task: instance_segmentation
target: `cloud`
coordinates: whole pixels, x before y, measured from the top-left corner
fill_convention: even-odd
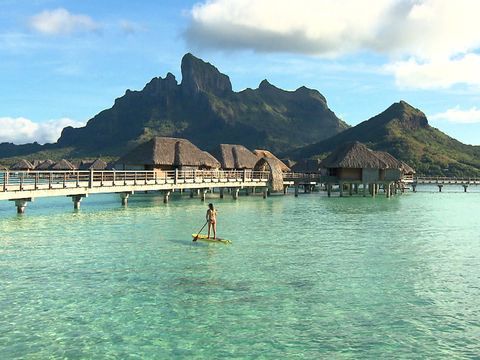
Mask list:
[[[124,19],[119,21],[119,26],[122,32],[127,35],[133,35],[141,31],[145,31],[145,27],[137,23],[127,20]]]
[[[438,56],[448,56],[473,50],[480,45],[480,23],[477,18],[480,11],[480,2],[473,0],[339,0],[267,0],[260,1],[248,0],[211,0],[194,6],[190,11],[191,21],[185,35],[187,41],[194,46],[227,49],[250,49],[262,52],[289,52],[333,56],[337,56],[366,50],[389,55],[406,55],[426,59]]]
[[[430,120],[434,120],[445,121],[453,123],[462,124],[471,124],[480,123],[480,109],[473,107],[467,110],[461,110],[458,106],[448,110],[444,112],[428,116]]]
[[[393,74],[397,85],[401,87],[408,88],[433,89],[438,88],[448,88],[457,84],[465,84],[473,86],[480,86],[480,55],[474,54],[468,54],[462,57],[451,59],[440,59],[421,63],[413,57],[406,61],[401,61],[385,66],[386,71]]]
[[[30,143],[36,141],[41,144],[55,142],[57,141],[61,134],[62,129],[67,126],[79,127],[85,125],[85,123],[67,118],[56,119],[38,123],[23,117],[14,118],[12,117],[0,117],[0,127],[2,130],[0,133],[0,142],[10,142],[18,144]]]
[[[31,17],[29,23],[30,27],[37,32],[47,35],[66,35],[77,32],[91,32],[100,30],[100,25],[95,22],[91,17],[81,14],[73,14],[63,8],[59,8],[52,10],[46,10]]]

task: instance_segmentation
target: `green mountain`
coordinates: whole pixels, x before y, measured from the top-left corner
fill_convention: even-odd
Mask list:
[[[125,95],[117,99],[112,107],[97,114],[82,128],[66,127],[56,144],[33,148],[35,153],[47,154],[52,158],[56,157],[56,152],[63,157],[104,156],[120,156],[131,148],[156,136],[167,136],[182,137],[188,139],[201,148],[208,150],[221,143],[242,144],[250,148],[266,148],[275,152],[286,151],[330,137],[349,127],[328,108],[326,100],[318,91],[302,87],[294,91],[286,91],[275,87],[265,80],[261,82],[259,88],[234,92],[229,78],[212,65],[187,53],[181,62],[182,82],[179,84],[170,72],[163,78],[154,78],[140,91],[126,91]],[[11,144],[0,144],[0,157],[20,155],[24,156],[29,146],[17,147]]]
[[[382,113],[349,129],[330,138],[293,151],[288,154],[294,159],[315,158],[323,158],[340,144],[350,141],[360,141],[375,150],[387,151],[399,159],[405,161],[416,169],[417,173],[436,176],[480,176],[480,146],[466,145],[450,137],[439,130],[430,126],[424,113],[405,102],[401,101],[392,105]]]

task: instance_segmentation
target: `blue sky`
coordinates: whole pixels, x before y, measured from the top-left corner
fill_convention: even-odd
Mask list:
[[[152,78],[172,72],[180,82],[180,60],[187,51],[211,63],[230,76],[234,89],[255,88],[265,78],[278,87],[291,90],[303,85],[319,90],[327,99],[330,108],[349,124],[354,125],[379,113],[393,103],[402,99],[426,113],[431,124],[465,143],[480,144],[480,27],[477,16],[480,12],[480,2],[472,0],[298,0],[294,2],[285,0],[137,1],[0,0],[0,140],[17,143],[56,141],[62,127],[68,125],[81,126],[97,113],[112,106],[115,98],[122,96],[126,89],[139,90]]]

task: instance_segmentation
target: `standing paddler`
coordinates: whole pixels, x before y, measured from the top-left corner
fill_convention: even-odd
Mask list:
[[[208,225],[208,239],[210,239],[210,234],[212,228],[213,230],[213,239],[216,239],[216,221],[217,211],[214,207],[212,203],[211,203],[209,204],[208,205],[208,209],[206,214],[206,218]]]

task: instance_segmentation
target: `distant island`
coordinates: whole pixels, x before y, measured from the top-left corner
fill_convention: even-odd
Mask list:
[[[234,92],[229,77],[210,64],[190,54],[186,54],[181,62],[182,79],[180,84],[170,72],[163,78],[154,78],[140,91],[127,90],[123,96],[117,99],[111,108],[104,110],[88,121],[87,126],[80,128],[65,127],[57,143],[41,145],[37,143],[20,145],[5,143],[0,144],[0,163],[12,163],[22,157],[29,159],[44,158],[56,159],[65,158],[76,159],[101,157],[107,160],[118,158],[136,146],[149,140],[155,136],[170,136],[186,138],[202,149],[211,150],[223,143],[241,144],[251,149],[264,148],[281,155],[284,159],[298,160],[312,158],[324,158],[337,146],[350,141],[359,141],[378,151],[387,151],[399,159],[413,165],[418,174],[446,176],[480,176],[480,146],[465,145],[429,125],[424,113],[403,101],[394,104],[380,114],[353,127],[346,124],[329,109],[325,97],[317,90],[301,87],[294,91],[285,91],[263,80],[257,88]]]

